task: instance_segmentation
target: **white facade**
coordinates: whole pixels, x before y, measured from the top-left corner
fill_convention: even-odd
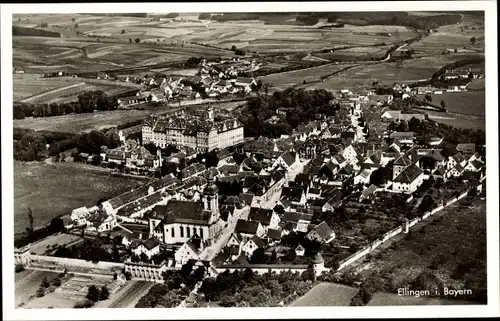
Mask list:
[[[409,184],[407,183],[393,182],[393,191],[402,193],[409,194],[413,193],[422,183],[424,178],[424,173],[422,172],[417,178],[410,183]]]

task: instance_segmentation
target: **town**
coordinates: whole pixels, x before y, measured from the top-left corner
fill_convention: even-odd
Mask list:
[[[380,19],[357,14],[374,23],[359,27],[356,12],[347,23],[335,16],[297,15],[294,24],[278,15],[279,23],[268,23],[264,14],[253,22],[253,14],[205,14],[180,16],[174,13],[163,16],[66,16],[68,27],[58,25],[29,27],[35,16],[19,16],[16,41],[29,49],[30,31],[44,32],[39,38],[51,38],[50,32],[61,31],[61,43],[75,38],[75,44],[45,58],[81,54],[82,65],[75,69],[66,60],[47,69],[26,58],[14,60],[13,76],[18,89],[13,103],[16,214],[14,247],[16,308],[140,308],[342,306],[430,304],[427,299],[399,293],[433,293],[437,287],[452,294],[438,297],[433,304],[486,304],[486,151],[484,99],[485,67],[481,16],[458,14],[422,16],[395,13]],[[298,40],[302,49],[279,47],[286,37],[300,29],[300,38],[312,30],[319,42],[330,33],[345,32],[361,44],[332,47],[333,37],[325,45]],[[462,36],[463,46],[437,48],[439,63],[427,67],[424,40],[441,36],[450,30]],[[246,30],[264,32],[267,25],[276,28],[269,50],[261,49],[251,34],[234,43],[230,40]],[[111,33],[87,25],[86,19],[99,25],[108,19],[121,29]],[[467,288],[468,298],[450,295]],[[155,37],[138,29],[152,28]],[[30,85],[46,88],[35,93]],[[375,37],[366,45],[362,37]],[[200,39],[214,32],[210,41]],[[130,18],[132,27],[122,29]],[[117,56],[106,60],[111,51]]]

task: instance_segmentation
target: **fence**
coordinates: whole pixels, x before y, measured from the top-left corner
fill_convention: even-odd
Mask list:
[[[351,264],[368,254],[377,248],[377,247],[386,242],[395,236],[403,232],[403,226],[398,226],[398,227],[386,233],[380,238],[373,242],[369,245],[363,248],[340,262],[337,271],[339,271],[347,267]],[[412,227],[418,223],[441,210],[446,207],[453,204],[458,201],[462,199],[468,195],[468,190],[456,198],[454,198],[445,203],[445,205],[441,205],[429,212],[425,212],[421,217],[417,217],[412,220],[408,222],[408,227]]]
[[[46,264],[64,267],[70,267],[84,268],[106,270],[119,269],[123,269],[125,265],[124,263],[110,262],[102,261],[95,263],[79,259],[66,258],[47,256],[38,255],[30,254],[32,263]]]

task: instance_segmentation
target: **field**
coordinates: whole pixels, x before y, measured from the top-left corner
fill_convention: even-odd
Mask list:
[[[14,101],[18,101],[28,103],[60,103],[74,101],[78,101],[78,95],[86,91],[91,91],[102,90],[109,96],[119,95],[134,90],[139,90],[140,86],[136,84],[93,79],[87,79],[68,77],[43,78],[43,75],[37,74],[14,74],[13,83]]]
[[[60,163],[56,165],[51,165],[44,163],[24,163],[15,161],[14,166],[14,221],[15,233],[23,232],[29,225],[28,217],[26,208],[31,206],[33,214],[35,227],[41,226],[58,216],[68,214],[77,207],[95,205],[99,199],[112,197],[120,194],[139,184],[137,179],[125,177],[111,177],[107,171],[82,168],[72,163]]]
[[[151,114],[158,114],[166,112],[172,108],[165,108],[159,107],[154,109],[136,110],[124,110],[102,111],[91,113],[73,114],[49,117],[31,118],[27,118],[20,120],[13,120],[13,127],[26,128],[36,130],[47,130],[67,132],[88,132],[94,130],[98,130],[128,122],[144,119]]]
[[[443,94],[437,95],[433,94],[431,95],[433,104],[439,105],[442,99],[445,103],[445,105],[449,112],[454,113],[468,115],[485,117],[485,92],[444,92]],[[420,98],[423,99],[425,95],[420,95]]]
[[[304,295],[292,303],[290,306],[294,307],[305,306],[349,306],[352,298],[356,295],[359,290],[356,288],[338,284],[328,283],[322,283],[317,285]]]
[[[408,60],[401,62],[387,62],[367,64],[352,68],[346,71],[339,73],[323,82],[304,86],[308,88],[336,89],[361,87],[370,88],[374,81],[379,81],[384,84],[391,85],[396,82],[405,83],[410,83],[428,79],[438,70],[445,65],[457,61],[474,57],[478,57],[478,55],[464,54],[451,54],[439,56],[424,57]]]
[[[269,84],[277,89],[284,89],[291,86],[304,83],[303,81],[309,82],[318,81],[321,77],[325,77],[330,75],[343,69],[354,65],[352,64],[328,64],[328,65],[293,71],[289,71],[276,74],[267,75],[259,78],[263,83],[267,83]]]
[[[30,300],[32,296],[35,296],[36,292],[44,278],[47,278],[49,281],[57,277],[60,273],[53,272],[33,270],[26,270],[15,274],[15,303],[16,307],[23,306]]]
[[[430,272],[439,278],[445,287],[459,289],[471,289],[478,294],[482,290],[486,290],[486,200],[466,198],[445,209],[434,217],[430,223],[412,231],[406,238],[393,245],[387,250],[371,259],[369,267],[359,273],[365,278],[370,281],[393,289],[407,287],[421,273],[425,271]],[[461,296],[461,300],[470,301],[474,299]]]
[[[71,234],[56,234],[58,235],[53,235],[33,245],[31,245],[30,249],[31,253],[38,255],[46,255],[45,253],[49,247],[57,245],[65,246],[66,245],[74,245],[84,240],[80,236],[76,236]]]
[[[419,56],[440,55],[444,51],[457,49],[460,52],[484,52],[484,21],[482,21],[476,17],[469,15],[463,15],[462,22],[454,25],[448,25],[440,27],[434,31],[427,37],[420,41],[412,44],[408,48],[414,48],[415,50],[414,56]],[[473,37],[477,38],[476,42],[473,46],[469,40]]]

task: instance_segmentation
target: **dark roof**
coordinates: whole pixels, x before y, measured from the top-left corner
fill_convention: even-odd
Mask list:
[[[267,234],[268,237],[274,239],[278,239],[278,240],[282,238],[282,231],[277,229],[268,229]]]
[[[257,246],[259,248],[264,248],[265,246],[265,244],[263,240],[256,235],[249,239],[254,242]]]
[[[204,225],[208,225],[211,214],[212,213],[204,211],[203,206],[200,202],[195,202],[174,200],[170,200],[166,205],[158,205],[153,209],[152,214],[152,218],[158,218],[163,220],[165,224],[180,223],[195,224]]]
[[[302,188],[296,187],[283,187],[281,196],[291,201],[300,202],[303,194],[304,194],[304,190]]]
[[[202,164],[198,163],[194,163],[187,167],[182,170],[183,177],[188,177],[196,174],[205,171],[206,167]]]
[[[260,222],[263,225],[270,225],[273,212],[273,210],[271,209],[267,209],[252,207],[250,210],[250,212],[247,220]]]
[[[402,155],[394,161],[393,165],[404,166],[409,166],[411,164],[411,160],[405,155]]]
[[[296,212],[285,212],[282,220],[283,222],[287,222],[296,223],[302,220],[303,221],[309,221],[309,223],[312,219],[313,215],[311,214]]]
[[[160,243],[156,238],[152,237],[143,242],[144,247],[149,250],[150,250],[158,246],[159,246]]]
[[[371,185],[366,189],[362,192],[362,196],[365,198],[368,198],[370,196],[376,191],[377,187],[378,186],[371,184],[373,185]]]
[[[477,160],[475,160],[471,162],[470,161],[471,165],[472,165],[477,169],[478,169],[482,168],[483,164],[479,161]]]
[[[314,229],[323,240],[328,240],[332,237],[334,232],[328,224],[324,221],[323,221],[314,228]]]
[[[252,234],[256,234],[259,226],[260,222],[256,221],[247,221],[239,219],[237,223],[235,228],[235,232],[238,233]]]
[[[394,179],[394,182],[403,183],[405,183],[409,184],[415,180],[419,175],[423,173],[423,172],[420,168],[413,164],[408,166]]]
[[[251,205],[253,201],[254,195],[250,193],[241,193],[239,196],[240,199],[247,205]]]
[[[294,163],[295,163],[296,158],[296,154],[297,153],[288,151],[282,154],[281,157],[285,162],[288,166],[290,166]]]

